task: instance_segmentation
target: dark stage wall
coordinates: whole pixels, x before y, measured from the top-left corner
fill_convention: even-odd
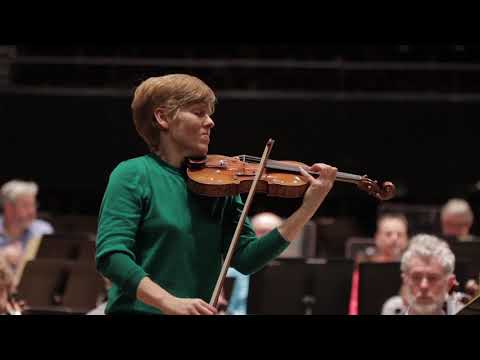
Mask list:
[[[317,161],[336,165],[341,171],[368,175],[372,178],[390,180],[399,185],[401,192],[396,201],[419,204],[441,204],[450,196],[467,197],[476,207],[476,194],[471,192],[471,186],[480,180],[476,157],[478,120],[480,116],[480,103],[391,101],[277,100],[233,100],[220,98],[214,118],[216,122],[210,152],[230,155],[247,154],[261,156],[266,141],[272,136],[276,141],[270,158],[280,160],[294,160],[310,163]],[[147,150],[132,124],[128,98],[15,95],[2,94],[0,98],[1,137],[0,146],[2,157],[0,172],[0,182],[16,177],[36,180],[41,186],[40,198],[42,210],[96,214],[110,171],[122,160],[140,155]],[[350,215],[370,220],[376,209],[377,201],[348,184],[338,184],[319,215]],[[272,208],[285,215],[298,206],[299,200],[267,199],[260,195],[254,210]]]

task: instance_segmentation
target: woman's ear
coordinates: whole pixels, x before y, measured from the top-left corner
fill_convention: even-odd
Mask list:
[[[166,130],[170,127],[169,126],[167,114],[166,109],[162,107],[159,107],[154,110],[154,116],[155,120],[161,129]]]

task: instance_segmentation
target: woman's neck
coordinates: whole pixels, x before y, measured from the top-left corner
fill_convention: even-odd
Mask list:
[[[176,149],[172,146],[166,145],[162,146],[160,146],[154,153],[163,161],[173,167],[180,169],[185,159],[185,158],[184,154]]]

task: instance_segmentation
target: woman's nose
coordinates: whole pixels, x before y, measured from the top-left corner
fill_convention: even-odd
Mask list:
[[[210,116],[207,116],[206,125],[208,128],[212,128],[216,125],[215,124],[213,120]]]

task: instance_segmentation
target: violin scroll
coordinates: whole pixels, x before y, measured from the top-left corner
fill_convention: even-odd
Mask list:
[[[375,197],[378,199],[383,201],[392,199],[396,193],[396,189],[395,185],[391,182],[385,182],[379,186],[378,182],[370,179],[365,175],[357,184],[360,189],[366,192],[370,195]]]

